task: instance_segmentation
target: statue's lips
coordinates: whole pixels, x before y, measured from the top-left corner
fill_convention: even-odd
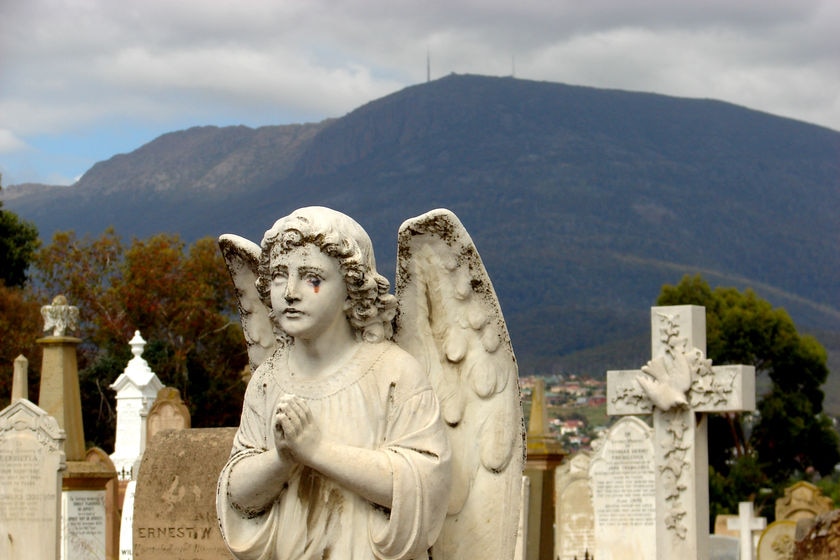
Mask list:
[[[283,316],[289,318],[294,318],[301,317],[306,314],[302,311],[295,308],[287,308],[282,311]]]

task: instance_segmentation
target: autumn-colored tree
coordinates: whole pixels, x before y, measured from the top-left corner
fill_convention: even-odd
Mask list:
[[[165,385],[177,387],[191,410],[195,427],[234,425],[237,421],[244,389],[240,375],[247,362],[243,337],[235,313],[233,287],[215,241],[209,238],[200,240],[188,248],[177,235],[159,234],[143,240],[136,239],[126,248],[113,230],[109,229],[97,238],[78,238],[71,232],[60,233],[39,253],[37,261],[41,281],[50,294],[64,293],[72,304],[80,308],[83,344],[80,368],[86,436],[107,449],[113,437],[113,393],[108,387],[122,371],[131,355],[127,342],[137,329],[147,341],[144,357]]]
[[[7,287],[0,281],[0,409],[8,405],[11,392],[14,360],[21,354],[29,361],[29,399],[37,403],[38,377],[41,359],[41,350],[35,341],[41,336],[43,323],[40,313],[41,305],[29,289],[17,287]]]

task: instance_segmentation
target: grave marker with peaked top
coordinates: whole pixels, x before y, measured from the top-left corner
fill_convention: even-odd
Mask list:
[[[7,560],[50,559],[58,557],[60,549],[60,503],[62,472],[65,468],[65,459],[63,451],[64,434],[55,419],[25,398],[21,398],[0,412],[0,558]]]
[[[639,371],[609,371],[607,377],[608,390],[607,411],[610,415],[653,414],[656,483],[656,559],[704,559],[708,557],[708,489],[707,424],[704,413],[752,411],[755,407],[755,375],[753,366],[732,365],[712,367],[711,362],[705,358],[705,309],[698,306],[652,307],[651,313],[652,359]]]

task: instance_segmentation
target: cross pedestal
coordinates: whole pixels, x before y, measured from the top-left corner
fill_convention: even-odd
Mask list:
[[[651,307],[652,359],[640,370],[608,371],[607,376],[607,414],[612,415],[653,414],[656,483],[656,556],[658,560],[708,558],[708,455],[706,413],[751,411],[755,409],[755,372],[752,366],[734,365],[713,367],[705,357],[706,343],[705,308],[697,306]]]
[[[728,519],[727,528],[731,530],[738,530],[740,542],[740,560],[752,560],[754,556],[755,545],[752,532],[759,531],[766,529],[766,519],[761,517],[757,518],[753,516],[753,506],[752,502],[739,502],[739,514],[738,519]]]

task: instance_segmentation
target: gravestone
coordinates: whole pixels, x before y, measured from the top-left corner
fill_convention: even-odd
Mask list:
[[[784,490],[784,496],[776,500],[775,509],[776,520],[795,520],[813,518],[820,514],[830,512],[833,508],[833,501],[828,497],[822,495],[822,491],[814,485],[805,481],[799,481]]]
[[[188,409],[182,400],[178,389],[171,387],[163,387],[158,392],[154,403],[149,410],[147,418],[147,441],[151,441],[157,434],[165,430],[182,430],[189,429],[191,425],[191,417]]]
[[[149,441],[138,474],[134,502],[133,536],[133,556],[135,560],[212,560],[232,558],[223,542],[217,518],[215,502],[218,477],[231,451],[236,428],[217,428],[212,429],[166,430],[160,432]]]
[[[579,452],[557,469],[555,480],[555,548],[554,559],[559,560],[571,560],[582,557],[587,551],[591,553],[595,551],[594,524],[594,513],[589,481],[590,455],[586,452]]]
[[[106,556],[106,492],[102,490],[75,490],[62,493],[62,556],[67,560],[83,559],[88,560],[104,560]]]
[[[740,560],[740,543],[738,538],[734,537],[715,534],[709,537],[709,560]]]
[[[60,551],[60,504],[62,472],[66,468],[63,450],[64,432],[60,429],[56,420],[25,398],[20,398],[0,412],[0,558],[7,560],[49,559],[58,558]]]
[[[708,557],[708,486],[707,425],[704,412],[737,412],[755,409],[755,375],[753,366],[732,365],[711,367],[711,361],[705,358],[705,309],[697,306],[673,306],[651,308],[652,358],[642,370],[609,371],[607,377],[608,392],[607,411],[609,415],[652,414],[655,444],[656,504],[656,558],[661,560],[680,559],[704,559]]]
[[[651,428],[635,416],[621,419],[610,428],[603,443],[591,459],[589,472],[594,518],[594,557],[599,560],[618,560],[626,558],[637,560],[650,560],[656,557],[656,474],[654,470],[654,445]],[[583,557],[585,551],[577,551],[578,558]]]
[[[117,410],[117,421],[114,453],[110,455],[121,480],[130,480],[137,471],[146,442],[147,416],[160,390],[163,386],[142,355],[146,342],[140,335],[140,331],[135,331],[134,336],[129,342],[133,356],[124,370],[110,387],[116,392]]]
[[[714,530],[714,535],[735,537],[739,539],[740,533],[738,529],[729,529],[730,525],[736,520],[738,519],[738,515],[728,514],[719,514],[715,517]]]
[[[793,520],[788,519],[786,520],[778,520],[768,526],[761,535],[758,544],[756,556],[758,560],[793,560],[795,549],[795,538],[797,522]]]
[[[136,489],[136,480],[129,480],[126,485],[123,503],[119,542],[119,560],[133,560],[133,533],[134,501]]]
[[[756,547],[756,542],[755,533],[766,529],[766,519],[761,517],[757,518],[754,515],[752,502],[739,502],[739,513],[737,518],[728,520],[728,528],[731,530],[737,530],[739,534],[740,550],[740,556],[742,560],[753,560]]]
[[[795,545],[794,560],[837,560],[840,556],[840,510],[833,510],[827,513],[821,514],[811,520],[799,520],[797,530],[797,537]],[[809,527],[800,536],[800,528],[805,529],[804,525]]]

